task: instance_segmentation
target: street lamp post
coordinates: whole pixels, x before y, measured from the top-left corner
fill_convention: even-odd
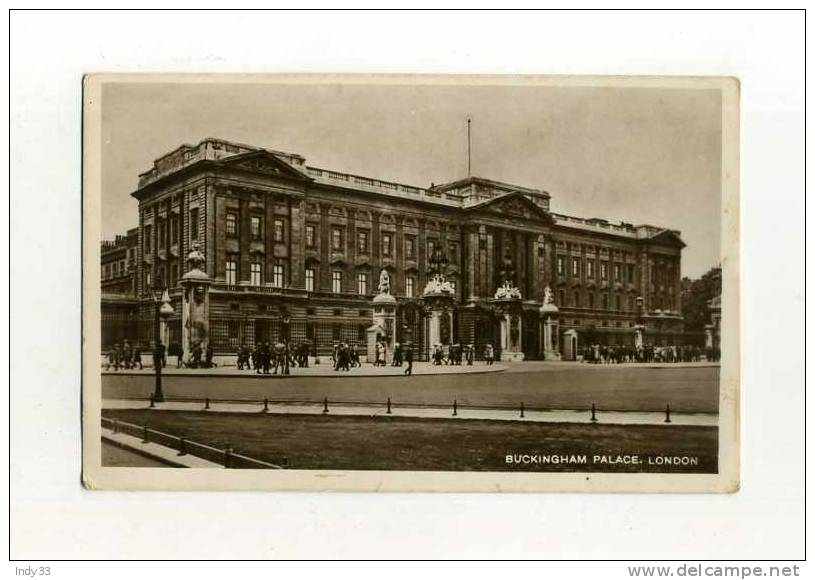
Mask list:
[[[153,362],[155,377],[155,383],[154,388],[153,401],[157,403],[164,401],[162,386],[162,368],[163,362],[160,332],[160,309],[161,303],[160,299],[161,293],[157,292],[153,295],[155,307],[155,319],[154,332],[155,342],[153,354]]]

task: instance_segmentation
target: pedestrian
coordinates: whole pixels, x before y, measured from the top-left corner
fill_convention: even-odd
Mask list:
[[[192,351],[192,357],[191,366],[194,368],[200,368],[201,366],[202,349],[201,345],[198,340],[194,345]]]
[[[182,344],[178,346],[177,357],[177,368],[182,368],[183,366],[183,359],[184,353]]]
[[[403,348],[403,354],[406,367],[403,374],[408,376],[412,375],[413,361],[413,349],[411,343],[406,343]]]
[[[484,355],[485,361],[487,365],[492,365],[494,361],[494,350],[492,344],[487,343],[484,348]]]
[[[474,361],[474,354],[475,348],[473,344],[470,344],[466,346],[466,356],[467,364],[468,366],[472,366]]]
[[[134,369],[137,363],[139,367],[139,371],[143,369],[141,356],[140,347],[136,344],[133,351],[133,365]]]
[[[132,362],[132,347],[126,338],[123,343],[122,353],[123,357],[123,364],[125,369],[130,369]]]

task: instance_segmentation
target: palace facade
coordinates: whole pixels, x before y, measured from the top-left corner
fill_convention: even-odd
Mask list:
[[[558,320],[555,349],[572,359],[587,341],[609,344],[634,344],[636,329],[641,329],[646,344],[682,344],[683,322],[680,307],[681,238],[678,231],[649,225],[615,224],[599,218],[579,218],[552,212],[548,192],[476,177],[424,188],[309,166],[303,156],[208,138],[196,145],[184,145],[156,160],[152,168],[139,176],[138,189],[131,194],[139,201],[138,226],[117,242],[103,247],[103,261],[126,245],[124,259],[116,252],[112,274],[103,267],[103,349],[124,336],[144,344],[156,338],[159,301],[166,288],[175,314],[167,319],[170,342],[181,342],[181,278],[189,269],[187,258],[195,243],[205,258],[205,272],[212,280],[209,292],[209,339],[216,353],[234,353],[239,346],[265,340],[311,341],[319,355],[328,353],[336,341],[365,344],[381,270],[389,272],[390,292],[396,299],[396,340],[411,340],[420,358],[427,357],[427,308],[422,293],[438,260],[430,263],[430,256],[443,256],[445,275],[454,297],[439,338],[446,343],[475,344],[480,355],[484,343],[499,344],[499,318],[493,298],[507,276],[520,291],[520,344],[526,359],[540,358],[543,348],[540,330],[545,291],[554,299]],[[109,317],[114,301],[119,310],[130,309],[129,321]],[[122,276],[122,259],[131,284],[113,285],[113,279]]]

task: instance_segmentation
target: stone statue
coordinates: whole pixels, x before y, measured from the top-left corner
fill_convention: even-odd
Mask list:
[[[187,261],[189,265],[191,270],[199,270],[203,271],[205,262],[205,258],[204,254],[200,250],[199,244],[197,241],[193,241],[191,245],[191,250],[187,257]]]
[[[543,303],[546,304],[554,304],[554,295],[550,287],[546,286],[544,290],[544,296]]]
[[[380,274],[378,289],[381,294],[390,294],[390,282],[389,275],[387,270],[383,269]]]

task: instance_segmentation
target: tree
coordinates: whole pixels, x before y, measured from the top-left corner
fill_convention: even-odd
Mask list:
[[[681,300],[686,331],[700,331],[704,330],[705,325],[710,323],[710,316],[708,308],[708,301],[722,293],[721,267],[714,267],[698,279],[692,280],[686,277],[682,279]]]

